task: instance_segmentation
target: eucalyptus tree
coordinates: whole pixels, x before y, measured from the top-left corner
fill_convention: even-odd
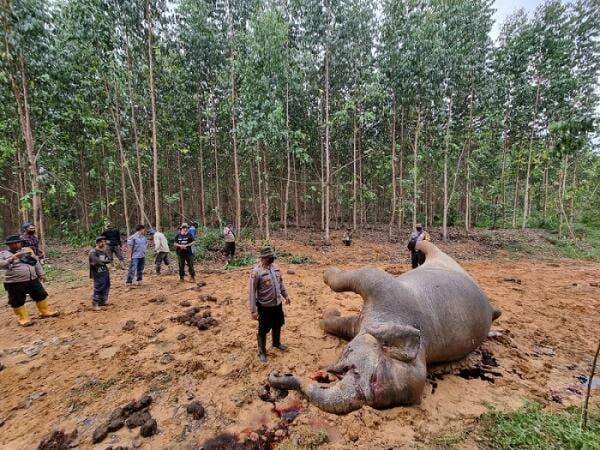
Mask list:
[[[36,143],[35,128],[43,118],[43,93],[49,79],[46,69],[50,55],[48,51],[51,40],[51,28],[52,13],[51,6],[42,0],[1,0],[0,5],[0,21],[2,22],[4,55],[2,65],[3,77],[7,78],[11,88],[26,152],[29,191],[27,195],[31,200],[33,221],[38,229],[42,248],[44,247],[44,218],[40,180],[40,166],[43,144]]]
[[[271,174],[277,165],[286,134],[285,112],[286,49],[285,47],[288,33],[287,25],[280,11],[274,10],[262,10],[249,22],[248,31],[242,36],[242,44],[245,49],[244,55],[240,57],[239,66],[240,82],[240,99],[242,106],[240,117],[240,126],[246,145],[252,147],[246,151],[253,154],[258,166],[257,174],[259,178],[259,196],[262,200],[265,239],[270,239],[270,218]]]

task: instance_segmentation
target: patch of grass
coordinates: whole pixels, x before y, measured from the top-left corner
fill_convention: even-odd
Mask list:
[[[89,378],[83,382],[81,386],[77,387],[72,390],[76,396],[80,396],[86,394],[94,398],[104,395],[107,390],[113,386],[117,384],[117,380],[113,378],[110,378],[103,380],[95,378]]]
[[[545,411],[539,403],[528,403],[518,410],[511,412],[504,412],[492,409],[482,416],[481,420],[483,440],[492,448],[501,450],[524,449],[538,450],[551,449],[600,449],[600,418],[597,414],[588,421],[588,429],[583,431],[580,426],[581,409],[574,407],[558,412]]]
[[[256,264],[257,260],[255,256],[249,255],[243,255],[245,256],[240,256],[236,257],[231,261],[229,262],[228,267],[229,268],[243,267],[252,265]]]
[[[468,436],[468,432],[465,430],[461,431],[456,431],[450,432],[443,434],[437,436],[432,439],[431,444],[439,448],[446,449],[450,449],[454,448],[464,441]]]
[[[319,430],[314,433],[308,440],[307,438],[306,446],[311,449],[317,448],[320,446],[329,442],[329,437],[328,433],[324,430]]]
[[[60,268],[52,264],[47,263],[43,266],[47,283],[48,282],[58,281],[65,282],[72,282],[81,278],[72,271],[68,269]]]
[[[288,258],[289,263],[294,264],[308,264],[312,263],[312,259],[310,257],[301,255],[293,255]]]

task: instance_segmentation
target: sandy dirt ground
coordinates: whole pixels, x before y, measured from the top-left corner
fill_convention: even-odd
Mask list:
[[[91,290],[83,251],[75,252],[69,267],[78,267],[75,281],[49,283],[50,302],[63,313],[58,319],[36,320],[34,327],[19,328],[4,298],[0,310],[0,361],[5,367],[0,372],[0,449],[32,449],[53,429],[78,430],[78,448],[136,447],[145,448],[200,448],[205,440],[227,431],[244,439],[260,428],[280,426],[279,438],[307,448],[328,439],[322,448],[343,449],[431,448],[436,439],[476,427],[476,419],[491,405],[501,409],[516,408],[529,398],[556,407],[582,403],[584,387],[576,377],[586,375],[600,329],[600,264],[562,259],[516,258],[473,241],[457,241],[441,247],[460,262],[504,314],[491,328],[496,332],[482,347],[489,371],[460,371],[461,367],[479,367],[481,352],[471,355],[469,361],[431,376],[421,405],[410,407],[398,407],[381,411],[365,407],[344,417],[324,413],[293,392],[276,404],[263,401],[257,395],[271,370],[284,370],[307,376],[337,359],[346,343],[323,333],[317,324],[325,308],[337,307],[344,313],[357,313],[363,302],[358,295],[333,293],[322,281],[323,270],[333,264],[346,269],[371,264],[398,275],[409,268],[404,244],[388,244],[382,236],[356,240],[350,249],[341,245],[340,236],[334,233],[332,246],[321,246],[318,236],[305,233],[292,240],[275,239],[274,245],[280,253],[311,257],[312,264],[290,265],[289,256],[278,259],[293,302],[287,308],[283,341],[291,348],[283,354],[270,348],[268,365],[259,364],[256,355],[256,323],[250,319],[246,305],[249,268],[224,271],[219,264],[197,265],[199,280],[207,284],[200,288],[190,283],[179,283],[176,275],[155,276],[147,266],[144,286],[128,291],[123,284],[123,272],[112,272],[113,287],[107,311],[93,312],[90,303]],[[138,429],[122,429],[109,435],[103,442],[92,447],[91,436],[117,406],[149,392],[155,399],[149,411],[159,424],[156,436],[140,439]],[[188,310],[190,306],[208,306],[218,325],[204,331],[169,320]],[[192,399],[201,401],[207,412],[202,420],[194,420],[185,410]],[[290,409],[299,413],[290,425],[281,425],[280,411]],[[462,448],[478,448],[477,438],[468,438]],[[213,295],[217,301],[201,300],[202,295]],[[122,329],[127,321],[136,322],[128,330]],[[247,252],[256,250],[248,244],[240,246]],[[26,304],[35,318],[34,304]]]

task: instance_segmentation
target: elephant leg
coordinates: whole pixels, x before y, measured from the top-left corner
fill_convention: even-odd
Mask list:
[[[360,316],[357,315],[353,316],[341,317],[339,311],[335,310],[325,314],[320,323],[322,329],[327,333],[348,341],[352,340],[358,332]]]
[[[367,267],[356,270],[346,271],[335,268],[330,268],[324,272],[324,281],[334,292],[353,292],[359,294],[366,300],[370,294],[381,289],[381,286],[385,286],[385,283],[394,279],[394,277],[386,272],[372,267]]]

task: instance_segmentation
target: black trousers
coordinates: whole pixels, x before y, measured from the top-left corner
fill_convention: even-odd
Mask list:
[[[18,308],[24,305],[26,300],[26,296],[29,295],[34,301],[38,302],[46,299],[48,295],[38,278],[30,281],[11,283],[4,283],[4,287],[7,292],[9,305],[13,308]]]
[[[411,257],[412,269],[416,268],[421,265],[425,262],[425,254],[422,252],[418,250],[415,250],[411,251]]]
[[[280,335],[281,329],[285,322],[285,319],[282,304],[271,307],[264,307],[259,304],[257,305],[258,319],[258,335],[264,337],[272,330],[273,345],[277,347],[280,343]]]
[[[110,289],[110,276],[108,271],[95,274],[93,278],[94,282],[94,287],[92,301],[94,304],[101,305],[106,305]]]
[[[189,274],[192,278],[195,278],[194,261],[194,255],[190,252],[186,252],[184,253],[181,252],[177,253],[179,266],[179,275],[182,280],[185,275],[185,266],[187,263]]]
[[[223,251],[226,258],[231,259],[234,257],[236,248],[236,243],[234,242],[225,242],[224,250]]]

